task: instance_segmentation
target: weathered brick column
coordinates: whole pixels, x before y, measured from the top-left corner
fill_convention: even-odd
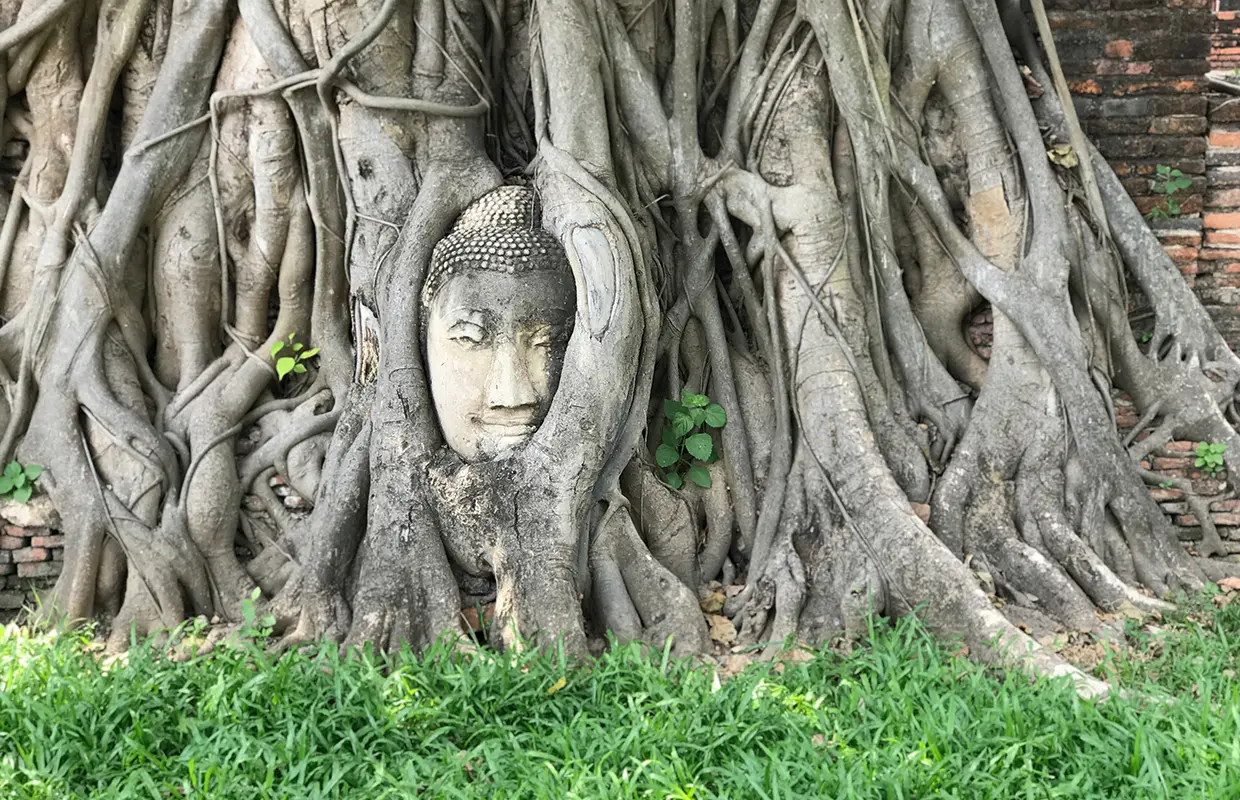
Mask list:
[[[1093,139],[1143,213],[1165,204],[1165,197],[1154,191],[1154,177],[1160,164],[1178,170],[1193,181],[1191,187],[1174,195],[1181,211],[1178,217],[1150,221],[1168,252],[1220,324],[1233,347],[1240,346],[1240,314],[1231,284],[1229,238],[1240,235],[1227,229],[1238,227],[1230,216],[1217,216],[1240,205],[1233,188],[1240,189],[1240,159],[1234,162],[1238,170],[1219,170],[1230,156],[1220,156],[1219,145],[1228,135],[1215,130],[1205,76],[1217,38],[1212,0],[1047,0],[1048,14],[1084,130]]]
[[[1210,0],[1047,0],[1048,13],[1063,66],[1077,100],[1076,107],[1086,133],[1092,137],[1144,214],[1162,199],[1152,191],[1150,179],[1159,164],[1165,164],[1194,179],[1193,187],[1177,196],[1184,216],[1202,212],[1205,189],[1206,134],[1208,129],[1205,73],[1209,70],[1213,18]]]
[[[1212,40],[1212,51],[1210,57],[1212,68],[1227,71],[1240,69],[1240,12],[1233,10],[1220,10],[1216,14]],[[1227,5],[1236,5],[1234,2]]]
[[[0,503],[0,599],[0,617],[7,611],[13,611],[25,605],[33,606],[36,602],[35,593],[49,589],[61,571],[64,554],[64,536],[57,533],[60,518],[46,496],[38,495],[25,505],[12,502]]]

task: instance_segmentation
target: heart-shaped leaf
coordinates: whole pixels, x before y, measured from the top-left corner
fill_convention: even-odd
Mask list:
[[[680,458],[678,451],[673,447],[662,443],[656,450],[655,456],[656,462],[660,467],[666,468],[675,464]]]
[[[295,357],[284,357],[277,360],[276,367],[278,379],[282,379],[293,370],[297,363]]]
[[[704,395],[700,395],[685,391],[682,397],[682,401],[684,405],[690,408],[701,408],[708,405],[709,399]]]
[[[22,468],[19,462],[15,461],[11,461],[5,466],[3,474],[7,477],[14,478],[22,472]]]
[[[300,363],[296,363],[293,368],[293,372],[298,374],[306,372],[306,367]]]
[[[278,341],[273,344],[271,348],[270,353],[273,358],[277,356],[285,346],[285,342],[281,341]]]
[[[685,413],[686,409],[683,404],[675,400],[666,399],[663,401],[664,413],[670,419],[674,419],[676,415]]]
[[[685,436],[691,432],[694,426],[693,418],[687,413],[679,413],[673,417],[673,428],[676,434],[681,437]]]
[[[713,442],[711,436],[705,433],[700,433],[689,437],[685,441],[685,449],[696,458],[702,461],[706,461],[710,459],[713,452]]]
[[[316,347],[306,350],[301,353],[299,357],[303,360],[305,360],[313,357],[319,353],[320,348]]]
[[[661,438],[662,443],[670,447],[678,447],[680,439],[671,425],[665,425],[662,430]]]
[[[708,489],[711,485],[711,477],[709,471],[704,467],[700,465],[692,465],[687,473],[688,479],[700,487]]]
[[[24,473],[27,478],[32,481],[37,480],[43,472],[43,468],[39,465],[35,464],[27,464],[24,469]]]
[[[6,495],[13,490],[14,487],[12,479],[7,476],[0,476],[0,494]]]
[[[23,504],[27,502],[32,495],[32,487],[28,485],[13,489],[12,498],[18,502]]]
[[[683,478],[675,471],[670,471],[665,474],[666,481],[672,488],[677,489],[683,488],[684,482]]]
[[[725,411],[721,405],[711,403],[705,410],[705,423],[712,428],[721,428],[725,426],[727,421],[727,416]]]

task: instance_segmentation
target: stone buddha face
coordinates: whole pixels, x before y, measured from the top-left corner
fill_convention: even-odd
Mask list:
[[[575,312],[575,284],[558,242],[540,229],[487,224],[463,227],[459,225],[436,249],[423,298],[426,323],[426,350],[432,399],[446,443],[467,463],[491,459],[528,441],[545,418],[556,389]]]

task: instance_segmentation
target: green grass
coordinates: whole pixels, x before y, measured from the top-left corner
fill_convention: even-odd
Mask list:
[[[0,798],[220,797],[671,798],[1125,798],[1240,798],[1240,707],[1231,646],[1240,630],[1240,603],[1218,611],[1206,600],[1160,637],[1130,626],[1133,652],[1104,666],[1147,699],[1082,702],[1065,684],[1004,676],[950,655],[911,620],[878,630],[847,659],[825,652],[806,662],[758,665],[719,687],[705,671],[622,648],[582,669],[552,657],[501,656],[407,659],[390,671],[362,658],[342,661],[330,651],[272,660],[253,648],[231,648],[178,665],[141,646],[105,671],[79,635],[53,639],[0,634]]]

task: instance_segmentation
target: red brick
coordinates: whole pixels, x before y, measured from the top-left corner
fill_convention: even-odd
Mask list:
[[[1197,135],[1206,134],[1208,127],[1207,120],[1202,117],[1194,115],[1179,115],[1175,116],[1159,117],[1151,120],[1148,127],[1148,133],[1156,135]]]
[[[1113,58],[1131,58],[1133,54],[1133,43],[1129,40],[1114,40],[1106,44],[1105,49],[1106,55]]]
[[[1233,187],[1225,189],[1214,189],[1209,192],[1207,196],[1207,207],[1214,208],[1233,208],[1240,207],[1240,187]]]
[[[1210,511],[1240,511],[1240,499],[1228,499],[1226,500],[1214,501],[1209,504]]]
[[[1180,264],[1197,261],[1198,256],[1198,249],[1194,247],[1165,247],[1165,250],[1174,263]]]
[[[1153,64],[1148,62],[1133,62],[1106,60],[1095,61],[1095,70],[1098,75],[1147,75],[1153,73]]]
[[[43,562],[39,563],[25,563],[17,565],[17,577],[24,578],[54,577],[60,575],[62,567],[62,562]]]
[[[1207,247],[1199,250],[1199,259],[1203,261],[1217,261],[1226,262],[1240,259],[1240,248]]]
[[[1211,230],[1206,233],[1206,243],[1219,245],[1224,244],[1229,244],[1240,245],[1240,231],[1230,230]]]
[[[1188,458],[1176,457],[1153,457],[1153,469],[1157,471],[1187,469],[1192,466],[1192,460]]]
[[[1210,146],[1215,147],[1236,147],[1240,146],[1240,131],[1224,130],[1216,130],[1210,131],[1208,139]]]
[[[1155,231],[1159,240],[1165,247],[1178,246],[1194,247],[1199,246],[1201,239],[1200,232],[1169,229]]]
[[[1212,521],[1217,525],[1235,526],[1240,524],[1240,514],[1232,512],[1220,512],[1211,514]]]
[[[24,537],[0,536],[0,550],[13,550],[25,547],[26,541]]]
[[[1193,452],[1196,448],[1196,443],[1191,441],[1170,441],[1164,446],[1164,450],[1180,452]]]
[[[47,549],[43,548],[30,547],[12,551],[12,557],[14,562],[19,564],[23,563],[40,562],[48,560],[50,554]]]
[[[1073,94],[1092,94],[1094,95],[1102,93],[1102,89],[1098,82],[1091,79],[1080,81],[1070,81],[1070,88]]]
[[[65,544],[65,535],[57,534],[55,535],[45,535],[32,537],[30,542],[32,547],[57,548],[63,548]]]
[[[1177,489],[1170,489],[1156,488],[1150,490],[1150,495],[1155,501],[1162,502],[1177,500],[1183,498],[1183,493]]]
[[[1240,212],[1234,212],[1222,213],[1213,212],[1207,213],[1203,216],[1203,224],[1206,229],[1240,229]]]

